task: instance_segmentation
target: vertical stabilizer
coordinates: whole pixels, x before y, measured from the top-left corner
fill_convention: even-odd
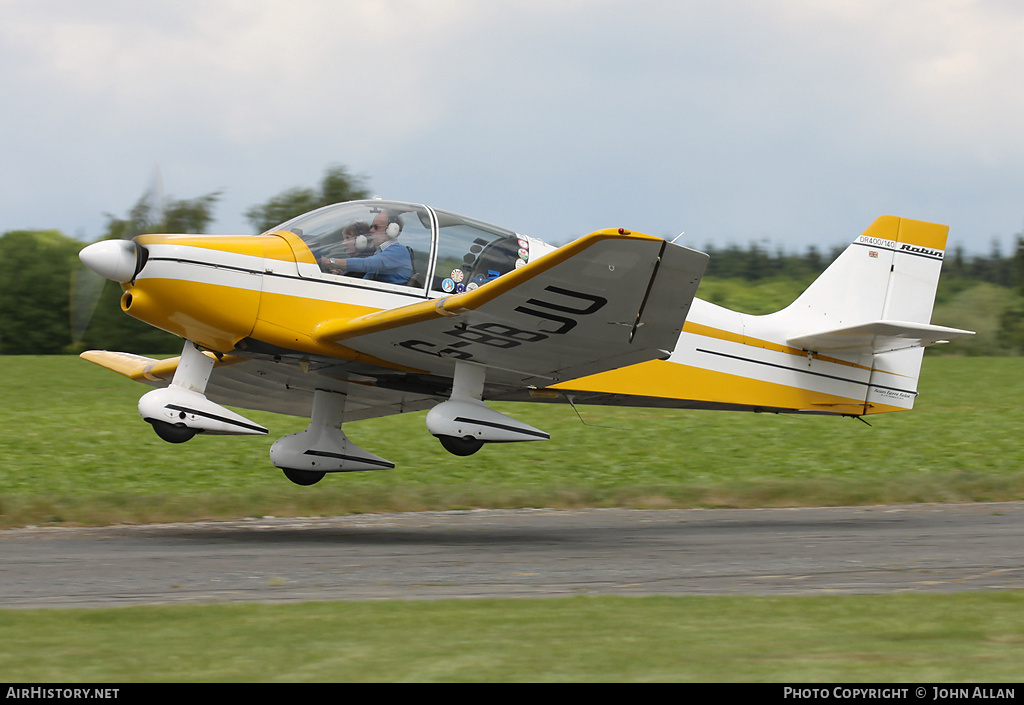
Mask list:
[[[849,359],[872,369],[865,397],[865,413],[871,413],[874,403],[911,409],[917,386],[924,346],[970,332],[930,325],[949,226],[883,215],[854,241],[812,285],[786,309],[765,318],[786,331],[787,342],[812,354],[826,354]]]
[[[926,323],[930,321],[949,226],[883,215],[860,235],[792,305],[775,315],[786,322],[809,331],[814,329],[829,330],[882,320],[904,321]]]

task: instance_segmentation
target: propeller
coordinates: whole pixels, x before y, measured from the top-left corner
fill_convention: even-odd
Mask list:
[[[81,263],[71,271],[70,312],[70,328],[72,336],[72,347],[77,350],[83,347],[83,340],[107,282],[104,278]]]
[[[164,230],[165,206],[161,173],[157,166],[150,186],[129,213],[127,219],[121,219],[108,215],[108,233],[111,237],[86,246],[79,253],[80,265],[73,270],[71,277],[71,289],[69,297],[72,347],[78,349],[83,347],[84,338],[105,289],[108,280],[124,283],[132,280],[145,263],[146,251],[131,240],[139,234]]]

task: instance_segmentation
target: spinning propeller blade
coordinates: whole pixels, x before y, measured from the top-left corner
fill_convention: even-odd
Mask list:
[[[129,243],[138,235],[148,232],[156,232],[164,230],[165,202],[161,173],[158,166],[154,171],[152,183],[132,209],[127,219],[122,222],[123,228],[119,238],[101,241],[85,247],[80,253],[80,263],[72,273],[69,297],[72,346],[80,347],[99,303],[108,279],[116,281],[129,281],[138,271],[138,264],[132,264],[130,275],[124,279],[122,270],[129,266],[128,259],[138,261],[137,247],[131,242],[131,247],[135,248],[129,258],[128,247],[112,243]],[[118,268],[119,257],[125,262]],[[111,217],[111,226],[118,221]],[[81,255],[91,248],[91,254]],[[120,257],[117,250],[122,250]]]

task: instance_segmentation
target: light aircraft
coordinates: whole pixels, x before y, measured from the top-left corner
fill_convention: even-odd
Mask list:
[[[310,417],[308,428],[275,441],[270,458],[295,484],[312,485],[328,473],[391,468],[394,464],[352,443],[343,430],[343,422],[427,409],[426,428],[454,455],[471,455],[484,444],[548,440],[549,434],[488,407],[488,400],[524,401],[852,416],[912,409],[925,346],[972,332],[929,324],[949,227],[892,216],[878,217],[789,307],[769,315],[745,315],[694,298],[709,256],[657,237],[618,229],[600,230],[558,248],[506,229],[424,205],[375,199],[325,206],[256,236],[164,234],[98,242],[81,250],[84,265],[121,285],[123,312],[185,339],[181,356],[161,361],[123,352],[87,351],[81,357],[156,388],[140,398],[139,412],[161,438],[177,444],[200,434],[267,434],[269,430],[224,405]],[[390,282],[352,271],[363,253],[396,245],[405,258],[403,273]],[[375,219],[388,225],[369,233]]]

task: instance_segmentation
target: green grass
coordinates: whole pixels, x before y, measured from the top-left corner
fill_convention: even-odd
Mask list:
[[[507,600],[130,607],[121,609],[0,611],[0,671],[8,681],[59,682],[487,681],[936,682],[1016,682],[1024,656],[1024,592],[987,594],[743,598],[731,597],[641,598],[583,597],[542,600]]]
[[[806,288],[813,281],[813,277],[800,279],[777,277],[755,281],[748,281],[741,279],[727,279],[711,277],[706,277],[701,280],[697,295],[701,299],[732,310],[755,315],[762,315],[781,310],[793,302]]]
[[[1024,396],[1024,358],[926,358],[916,410],[870,417],[871,427],[847,418],[593,407],[580,408],[587,425],[566,405],[507,404],[496,407],[553,434],[550,442],[493,445],[466,459],[447,454],[425,430],[422,412],[346,425],[351,439],[397,463],[394,470],[331,476],[309,489],[291,485],[269,461],[268,449],[275,438],[305,428],[305,419],[253,412],[249,415],[272,430],[269,437],[199,437],[181,446],[163,443],[137,415],[136,401],[148,388],[73,357],[8,357],[0,357],[0,525],[110,522],[523,506],[730,507],[1007,500],[1024,498],[1024,417],[1018,405]]]

